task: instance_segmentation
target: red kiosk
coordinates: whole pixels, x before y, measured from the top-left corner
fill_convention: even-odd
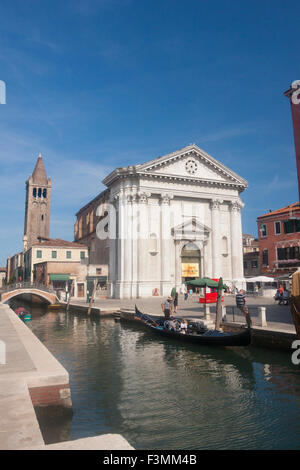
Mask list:
[[[204,296],[202,296],[200,295],[199,299],[199,303],[215,303],[217,302],[218,290],[218,286],[214,287],[211,287],[207,286],[205,287],[204,288]],[[217,284],[219,281],[219,279],[211,279],[211,280],[216,282]],[[222,296],[221,300],[222,302],[224,301],[224,297]]]

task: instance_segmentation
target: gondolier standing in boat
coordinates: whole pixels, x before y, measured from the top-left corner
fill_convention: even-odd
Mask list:
[[[248,308],[246,305],[246,301],[245,292],[242,288],[236,295],[236,304],[237,306],[241,311],[244,315],[247,323],[248,328],[251,328],[252,324]]]
[[[173,299],[170,295],[165,301],[165,302],[161,304],[162,310],[163,314],[164,312],[165,320],[171,319],[170,318],[170,317],[172,314],[172,303]]]

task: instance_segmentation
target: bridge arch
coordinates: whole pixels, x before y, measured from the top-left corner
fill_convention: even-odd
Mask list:
[[[1,296],[1,304],[5,304],[10,300],[17,297],[25,294],[29,294],[34,295],[42,299],[49,304],[54,304],[57,302],[57,298],[55,293],[53,292],[48,292],[37,289],[31,288],[18,288],[20,289],[16,289],[2,293]]]

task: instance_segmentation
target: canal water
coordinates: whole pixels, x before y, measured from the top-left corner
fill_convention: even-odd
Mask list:
[[[160,338],[141,328],[111,319],[88,318],[77,314],[60,312],[49,312],[42,315],[35,314],[28,326],[69,372],[74,413],[72,417],[60,417],[56,415],[39,414],[40,425],[47,443],[98,435],[105,433],[117,433],[123,435],[135,449],[193,449],[300,449],[300,366],[292,365],[290,354],[253,348],[221,349],[186,345],[167,339]]]

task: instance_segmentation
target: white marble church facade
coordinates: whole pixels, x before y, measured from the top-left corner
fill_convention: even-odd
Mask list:
[[[207,154],[195,145],[191,145],[180,150],[146,163],[117,169],[107,176],[103,182],[109,189],[108,213],[109,239],[109,263],[108,296],[118,298],[130,298],[157,295],[169,295],[174,285],[178,290],[186,278],[203,277],[218,278],[222,276],[226,283],[239,285],[243,277],[243,262],[241,216],[242,202],[239,194],[248,186],[245,180]]]

